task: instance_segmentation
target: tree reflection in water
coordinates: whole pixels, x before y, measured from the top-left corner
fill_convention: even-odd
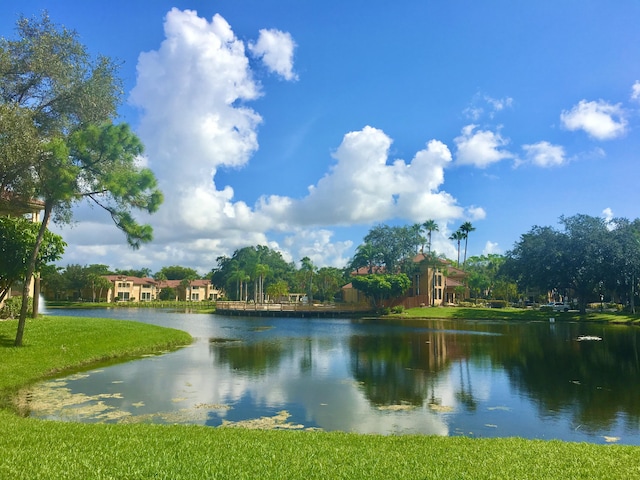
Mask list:
[[[169,410],[187,405],[227,405],[224,415],[212,410],[206,424],[217,425],[222,417],[239,421],[288,410],[298,423],[331,430],[359,431],[365,433],[401,433],[454,434],[600,441],[604,438],[621,437],[623,442],[640,445],[640,356],[638,349],[638,328],[581,323],[568,323],[438,320],[262,319],[167,315],[165,325],[182,329],[199,328],[191,334],[210,341],[196,342],[192,348],[148,361],[130,362],[68,383],[76,393],[92,395],[117,391],[123,400],[109,399],[117,409],[145,404],[130,411],[131,415]],[[581,336],[600,337],[602,341],[576,341]],[[164,317],[149,311],[149,321],[158,322]]]

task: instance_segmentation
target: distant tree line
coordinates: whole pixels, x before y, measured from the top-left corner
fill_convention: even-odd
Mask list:
[[[229,299],[239,301],[251,301],[258,303],[286,300],[290,293],[306,295],[308,301],[330,302],[336,300],[343,285],[348,282],[348,276],[344,269],[332,267],[316,267],[308,256],[300,259],[300,266],[296,267],[295,263],[285,261],[281,253],[266,246],[259,245],[237,249],[231,257],[223,256],[217,258],[217,264],[210,274],[212,283],[225,291]]]
[[[385,299],[403,295],[411,285],[419,266],[414,260],[417,253],[424,253],[423,261],[441,267],[448,262],[455,265],[456,261],[448,260],[432,248],[431,236],[439,227],[432,220],[422,224],[399,226],[379,225],[373,226],[345,268],[317,267],[308,256],[296,263],[285,261],[281,253],[266,246],[251,246],[238,249],[230,256],[217,257],[216,266],[205,275],[199,275],[195,269],[179,266],[167,266],[152,274],[149,269],[111,270],[105,265],[69,265],[65,268],[47,266],[42,268],[43,289],[54,299],[70,295],[75,298],[88,290],[92,292],[92,299],[101,299],[108,288],[100,277],[109,274],[149,277],[159,280],[187,280],[207,278],[231,300],[261,303],[287,300],[289,294],[305,295],[309,302],[328,302],[340,300],[341,287],[350,282],[378,305]],[[467,274],[466,284],[472,299],[501,300],[509,305],[532,298],[537,301],[546,301],[549,294],[577,301],[581,310],[585,311],[587,304],[605,299],[628,306],[634,312],[640,274],[640,220],[615,219],[611,221],[585,215],[577,215],[569,217],[560,217],[559,228],[534,226],[515,243],[513,248],[504,255],[494,254],[466,257],[466,237],[461,238],[462,267]],[[466,235],[475,229],[467,224]]]
[[[609,300],[614,300],[628,306],[634,314],[640,268],[640,219],[632,221],[621,217],[607,222],[601,218],[581,214],[568,217],[560,216],[561,229],[535,226],[527,233],[523,234],[512,250],[508,252],[501,272],[516,283],[520,291],[531,289],[556,292],[563,296],[572,296],[577,300],[580,311],[584,312],[588,303]]]

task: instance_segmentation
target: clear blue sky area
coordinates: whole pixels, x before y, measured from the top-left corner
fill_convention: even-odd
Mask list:
[[[102,54],[120,61],[126,92],[119,120],[130,123],[147,148],[141,163],[154,169],[166,198],[159,213],[141,220],[153,224],[156,240],[135,252],[126,247],[124,238],[105,213],[79,204],[73,226],[53,227],[70,243],[61,265],[103,263],[115,268],[159,267],[178,264],[208,272],[218,258],[246,245],[266,244],[294,262],[307,255],[317,265],[344,266],[371,227],[379,223],[410,224],[436,219],[441,231],[433,237],[434,249],[455,259],[456,246],[447,237],[467,220],[477,229],[469,236],[469,255],[504,253],[535,224],[556,226],[560,215],[586,214],[606,217],[638,218],[638,172],[640,92],[640,3],[634,0],[600,1],[364,1],[233,0],[215,1],[9,1],[1,2],[0,36],[15,38],[15,23],[19,15],[34,16],[46,9],[54,22],[75,30],[92,55]]]

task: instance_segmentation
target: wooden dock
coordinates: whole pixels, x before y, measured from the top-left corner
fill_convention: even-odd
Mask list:
[[[369,307],[360,305],[338,304],[318,304],[310,305],[299,303],[267,303],[263,304],[232,301],[218,301],[216,307],[215,313],[220,315],[239,316],[285,317],[322,318],[352,317],[372,314],[373,310]]]

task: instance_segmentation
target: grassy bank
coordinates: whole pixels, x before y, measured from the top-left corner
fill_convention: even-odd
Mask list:
[[[109,302],[71,301],[46,301],[46,308],[55,311],[55,309],[91,309],[114,308],[162,308],[193,311],[197,312],[204,311],[210,312],[215,310],[216,301],[167,301],[155,300],[153,301],[131,302],[127,301]]]
[[[0,479],[142,479],[257,478],[264,479],[391,478],[414,479],[508,479],[640,478],[640,448],[618,445],[600,445],[515,439],[478,439],[417,436],[388,436],[296,431],[262,431],[194,426],[165,426],[145,424],[111,425],[62,423],[20,418],[5,409],[0,412]],[[51,373],[106,359],[152,351],[190,341],[187,334],[148,325],[110,320],[50,317],[28,322],[24,348],[17,349],[9,345],[15,331],[15,322],[0,322],[0,390],[11,390]]]
[[[374,478],[405,479],[555,479],[639,478],[638,448],[513,439],[477,440],[462,438],[404,436],[370,436],[340,433],[261,431],[227,429],[192,426],[56,424],[41,421],[18,419],[0,413],[0,423],[9,435],[0,436],[0,478],[20,479],[56,478],[89,479],[202,479],[206,478],[253,479],[370,479]]]
[[[406,310],[400,314],[392,314],[388,317],[407,318],[422,318],[486,320],[503,320],[526,321],[539,320],[548,321],[551,316],[558,321],[591,321],[626,324],[633,324],[640,325],[640,314],[633,315],[621,312],[594,311],[581,315],[578,311],[560,312],[553,312],[534,309],[462,307],[418,307]]]
[[[18,321],[0,321],[0,392],[12,391],[18,387],[59,372],[76,370],[85,365],[91,365],[120,358],[134,357],[146,353],[158,352],[191,342],[191,337],[185,332],[132,321],[119,321],[108,319],[45,316],[35,320],[28,320],[25,328],[24,347],[19,348],[13,347]]]

